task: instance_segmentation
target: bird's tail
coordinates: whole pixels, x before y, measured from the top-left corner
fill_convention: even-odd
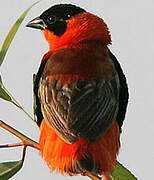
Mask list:
[[[89,140],[84,139],[80,139],[75,142],[76,143],[70,144],[66,143],[65,141],[61,139],[51,127],[46,123],[45,119],[44,119],[41,124],[40,131],[40,138],[39,142],[40,150],[41,154],[49,167],[51,171],[57,170],[62,174],[64,174],[71,175],[85,173],[83,172],[88,171],[93,172],[97,174],[101,174],[104,172],[110,172],[115,164],[117,153],[118,155],[119,147],[119,130],[118,126],[116,122],[113,122],[113,123],[102,137],[100,137],[98,141],[91,143],[87,141]]]

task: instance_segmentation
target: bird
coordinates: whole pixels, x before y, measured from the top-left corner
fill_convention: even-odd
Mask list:
[[[115,165],[120,146],[120,135],[127,108],[129,96],[127,81],[120,64],[109,48],[112,43],[109,29],[103,19],[75,5],[69,4],[57,4],[50,7],[39,16],[28,22],[27,27],[33,28],[41,30],[49,46],[49,50],[44,55],[37,73],[34,85],[34,92],[36,99],[36,112],[37,122],[40,128],[39,146],[41,154],[51,171],[57,171],[63,175],[71,176],[88,173],[98,176],[102,176],[102,180],[110,179],[110,173]]]

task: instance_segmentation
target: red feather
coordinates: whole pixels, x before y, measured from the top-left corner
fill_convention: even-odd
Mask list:
[[[82,159],[84,157],[88,156],[89,151],[92,155],[97,164],[102,171],[103,172],[110,172],[113,166],[115,166],[116,155],[118,154],[119,148],[119,130],[118,126],[116,122],[114,122],[106,132],[97,142],[91,143],[89,142],[85,139],[80,139],[74,143],[73,144],[69,144],[67,143],[58,136],[54,130],[47,124],[45,119],[44,119],[41,124],[40,131],[40,138],[39,142],[40,150],[41,154],[48,165],[51,171],[57,170],[61,172],[59,173],[66,174],[66,172],[69,172],[70,167],[73,167],[75,161],[78,160]]]

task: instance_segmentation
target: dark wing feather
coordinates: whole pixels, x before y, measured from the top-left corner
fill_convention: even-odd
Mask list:
[[[120,83],[119,99],[119,110],[117,115],[117,119],[116,119],[119,125],[120,130],[121,132],[121,128],[123,124],[123,120],[124,121],[127,108],[129,96],[128,87],[126,78],[118,61],[114,55],[109,51],[109,54],[114,64],[116,70],[118,74]]]
[[[79,80],[73,83],[69,84],[63,84],[57,80],[50,82],[44,79],[40,81],[39,93],[42,106],[43,113],[47,120],[50,124],[60,135],[64,140],[70,143],[74,142],[79,138],[85,138],[92,142],[98,139],[107,129],[116,118],[117,113],[118,109],[119,89],[119,79],[116,73],[114,77],[111,81],[106,81],[103,79],[93,80],[89,81],[85,81]]]
[[[38,96],[39,82],[42,75],[43,71],[48,59],[48,56],[41,64],[38,71],[36,76],[34,78],[33,76],[34,89],[33,87],[34,93],[34,97],[33,95],[34,99],[34,105],[33,103],[34,111],[34,117],[36,114],[37,119],[37,123],[39,127],[42,121],[43,117],[41,109],[41,104]]]

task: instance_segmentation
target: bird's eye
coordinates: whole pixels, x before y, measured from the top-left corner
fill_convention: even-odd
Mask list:
[[[71,16],[70,14],[66,14],[64,18],[64,20],[68,20]]]
[[[50,24],[52,24],[57,21],[55,20],[58,19],[54,16],[52,15],[47,18],[47,22]]]
[[[67,18],[70,18],[72,16],[69,14],[68,13]]]

